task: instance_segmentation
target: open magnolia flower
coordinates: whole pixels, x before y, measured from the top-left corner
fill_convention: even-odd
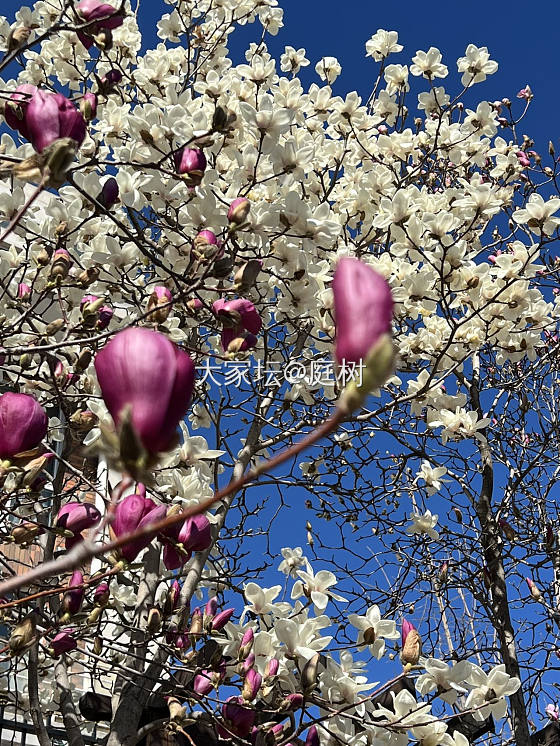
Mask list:
[[[334,574],[329,571],[322,570],[315,574],[309,562],[306,560],[307,571],[298,570],[297,575],[302,579],[295,582],[292,591],[291,598],[296,599],[304,595],[312,601],[315,607],[316,613],[321,613],[325,610],[330,598],[339,601],[346,602],[346,598],[335,593],[329,590],[330,587],[336,584],[337,580]]]
[[[381,614],[378,606],[374,605],[369,608],[365,616],[361,616],[354,614],[350,614],[348,618],[349,623],[358,629],[357,643],[359,652],[368,647],[372,655],[379,660],[383,655],[385,651],[385,639],[393,640],[398,639],[400,635],[396,628],[396,623],[391,620],[385,620],[381,618]]]
[[[479,666],[472,664],[468,682],[469,686],[474,687],[467,697],[465,708],[475,708],[474,717],[481,720],[491,715],[496,718],[503,718],[507,711],[507,703],[505,697],[517,692],[521,684],[519,678],[511,677],[506,673],[504,664],[497,665],[486,674]]]
[[[450,704],[454,704],[459,694],[464,694],[469,691],[463,685],[471,673],[472,667],[470,663],[466,661],[461,661],[451,666],[435,658],[429,658],[422,663],[427,673],[419,675],[415,683],[417,689],[423,696],[435,690],[439,697]]]

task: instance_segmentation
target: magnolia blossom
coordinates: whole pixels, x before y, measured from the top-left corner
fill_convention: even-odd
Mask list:
[[[486,674],[479,666],[472,664],[468,682],[469,686],[474,687],[469,694],[465,703],[466,708],[477,708],[473,714],[476,719],[482,720],[491,715],[496,718],[503,718],[507,711],[507,704],[505,697],[515,693],[519,688],[521,684],[518,678],[509,676],[506,672],[504,664],[497,665]]]
[[[394,31],[387,31],[383,29],[378,29],[374,35],[366,42],[366,56],[372,57],[375,61],[379,62],[390,54],[401,52],[403,48],[402,44],[398,44],[398,32]]]
[[[358,629],[357,643],[359,652],[368,647],[372,655],[379,660],[384,655],[385,649],[385,639],[393,640],[398,639],[400,635],[396,628],[396,623],[391,620],[385,620],[381,618],[381,614],[378,606],[374,605],[368,609],[365,616],[361,616],[354,614],[349,614],[348,619],[349,623]]]
[[[330,598],[339,601],[347,602],[345,598],[329,590],[330,586],[334,585],[337,581],[335,575],[329,571],[321,570],[315,574],[309,562],[306,561],[307,571],[298,570],[297,574],[301,580],[296,581],[292,589],[291,599],[296,599],[304,595],[311,599],[315,607],[316,612],[320,613],[324,611]]]
[[[428,658],[423,664],[426,672],[417,678],[415,684],[417,689],[423,696],[435,690],[440,698],[452,705],[456,702],[458,695],[466,694],[468,691],[462,684],[467,680],[471,672],[471,664],[466,661],[461,661],[451,666],[435,658]]]
[[[443,483],[449,481],[441,478],[447,473],[447,467],[432,467],[428,461],[424,460],[418,473],[416,478],[424,480],[425,484],[425,489],[428,495],[432,495],[441,489]]]
[[[433,528],[437,525],[438,519],[438,515],[436,514],[432,515],[431,511],[427,510],[422,514],[416,512],[410,513],[409,520],[413,523],[406,527],[406,533],[410,535],[418,534],[427,536],[433,540],[437,540],[439,537],[439,533]]]
[[[291,548],[286,547],[281,549],[281,553],[284,558],[278,567],[278,570],[291,577],[297,577],[297,573],[300,567],[304,566],[308,559],[303,555],[303,551],[301,547]]]

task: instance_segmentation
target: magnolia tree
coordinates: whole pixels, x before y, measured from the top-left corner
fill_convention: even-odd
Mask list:
[[[142,10],[97,0],[41,0],[0,23],[3,125],[0,253],[2,389],[0,400],[3,688],[11,712],[31,720],[40,746],[51,744],[50,714],[59,713],[69,745],[81,746],[93,721],[107,746],[159,743],[320,746],[382,744],[464,746],[478,737],[528,746],[532,731],[559,717],[554,696],[560,596],[560,522],[553,502],[560,444],[557,359],[558,267],[548,253],[559,223],[554,146],[544,155],[517,128],[533,96],[528,85],[511,101],[472,103],[472,88],[498,69],[487,49],[469,45],[447,90],[440,84],[449,71],[436,47],[416,52],[408,66],[396,32],[379,30],[365,44],[375,82],[368,101],[331,91],[341,67],[333,56],[316,63],[317,81],[304,88],[297,74],[310,63],[304,49],[287,48],[275,62],[265,43],[283,24],[276,0],[176,0],[157,24],[161,44],[141,55]],[[251,23],[258,29],[241,65],[231,59],[227,40],[237,26]]]

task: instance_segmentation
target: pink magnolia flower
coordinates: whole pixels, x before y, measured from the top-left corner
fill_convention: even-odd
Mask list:
[[[203,175],[207,165],[207,160],[202,150],[194,148],[183,147],[174,153],[174,160],[176,172],[181,175],[187,176],[190,184],[195,185],[200,184]]]
[[[118,503],[115,509],[114,519],[111,528],[116,537],[124,536],[158,521],[165,517],[167,509],[164,505],[158,506],[150,499],[138,494],[133,494],[126,497]],[[135,539],[119,548],[120,555],[128,562],[134,561],[138,554],[151,543],[153,536],[149,534]]]
[[[308,731],[305,743],[305,746],[319,746],[320,741],[319,740],[318,732],[317,728],[314,724]]]
[[[224,327],[221,336],[221,341],[224,351],[243,351],[256,346],[257,340],[255,336],[262,329],[262,320],[253,303],[246,299],[240,298],[229,301],[222,299],[215,301],[212,307],[215,314]]]
[[[116,8],[100,0],[81,0],[76,7],[77,12],[83,21],[91,24],[86,29],[77,32],[78,37],[88,50],[94,43],[94,36],[104,29],[112,30],[122,25],[123,21],[123,17],[118,13]]]
[[[421,652],[421,639],[414,625],[405,618],[403,618],[402,625],[402,632],[401,639],[402,643],[401,656],[403,663],[415,664],[418,662]]]
[[[218,729],[221,737],[226,738],[230,737],[229,731],[242,738],[246,737],[251,731],[255,721],[255,711],[244,705],[244,701],[242,697],[231,696],[222,707],[222,713],[227,730],[219,726]]]
[[[262,682],[262,677],[253,667],[247,671],[242,688],[242,698],[248,702],[254,700],[260,689]]]
[[[17,297],[21,300],[28,300],[31,295],[31,287],[26,283],[19,283],[18,286]]]
[[[248,199],[244,197],[239,197],[230,204],[227,215],[228,221],[236,225],[240,225],[244,223],[250,211],[250,203]]]
[[[37,90],[27,105],[25,113],[25,119],[29,139],[36,151],[40,152],[58,139],[66,137],[73,139],[80,146],[85,137],[87,127],[84,117],[71,101],[61,94],[56,94],[46,91]]]
[[[58,633],[52,640],[49,648],[49,652],[52,657],[57,658],[61,655],[77,648],[77,642],[72,635],[72,630],[65,629]]]
[[[68,618],[76,614],[80,610],[83,600],[85,594],[85,590],[83,586],[84,579],[83,574],[79,571],[75,571],[71,577],[68,586],[69,590],[67,590],[63,597],[61,604],[61,610],[63,614],[63,617]]]
[[[338,363],[359,363],[366,360],[370,352],[384,335],[390,335],[393,310],[393,301],[390,288],[385,278],[366,264],[355,258],[344,257],[339,260],[332,283],[336,324],[335,356]]]
[[[31,395],[7,392],[0,396],[0,458],[9,459],[19,454],[36,448],[47,433],[48,419],[45,410]]]
[[[147,310],[151,312],[147,319],[156,323],[163,323],[168,317],[172,309],[172,305],[170,305],[173,298],[171,291],[166,286],[155,286],[148,301]]]
[[[101,582],[95,589],[93,598],[94,602],[97,606],[102,606],[106,605],[109,599],[110,595],[109,585],[105,582]]]
[[[215,631],[221,630],[230,620],[234,613],[234,608],[229,608],[220,612],[216,615],[212,621],[212,630]]]
[[[165,567],[169,570],[174,570],[182,567],[194,551],[202,551],[208,548],[211,542],[211,527],[207,518],[201,514],[186,520],[182,526],[171,526],[161,537],[164,544],[163,559]],[[168,539],[174,540],[169,543]]]
[[[194,384],[195,366],[188,354],[177,347],[163,334],[143,328],[130,328],[118,333],[96,356],[95,367],[103,398],[118,428],[129,406],[132,425],[146,450],[152,453],[158,453],[169,448],[176,434],[177,425],[186,414],[192,395]]]
[[[62,507],[58,513],[55,526],[71,531],[75,535],[70,539],[66,539],[66,548],[68,549],[76,543],[81,540],[81,532],[94,526],[101,520],[101,513],[92,503],[69,502]]]

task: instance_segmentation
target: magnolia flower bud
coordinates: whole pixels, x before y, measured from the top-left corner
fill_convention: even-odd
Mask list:
[[[312,692],[317,687],[317,679],[318,667],[320,659],[320,654],[316,653],[313,657],[308,660],[304,666],[301,675],[301,683],[303,690],[306,695]]]
[[[100,93],[107,95],[113,91],[114,87],[120,83],[123,77],[121,72],[116,69],[112,69],[101,78],[99,87]]]
[[[186,308],[190,315],[195,316],[200,309],[203,308],[203,303],[199,299],[195,298],[189,300],[186,304]]]
[[[58,278],[63,279],[67,277],[69,270],[73,263],[73,261],[68,251],[65,249],[60,248],[55,251],[52,257],[51,268],[48,276],[52,279]]]
[[[61,630],[53,639],[49,647],[49,653],[53,658],[57,658],[61,655],[77,648],[77,642],[72,635],[72,630]]]
[[[82,586],[84,581],[83,574],[79,571],[75,571],[71,576],[68,587],[69,589],[64,595],[61,604],[61,619],[65,621],[75,614],[80,610],[83,600],[85,594],[85,590]]]
[[[232,607],[219,612],[212,621],[212,630],[217,631],[221,630],[229,621],[233,615],[235,611]]]
[[[504,535],[508,540],[512,542],[516,540],[516,533],[513,527],[504,519],[499,518],[498,521],[499,526],[502,531]]]
[[[96,117],[97,105],[97,96],[90,92],[84,94],[79,105],[80,111],[87,123],[92,120]]]
[[[194,386],[194,364],[189,356],[162,334],[143,328],[130,328],[118,333],[96,356],[95,367],[103,398],[118,429],[128,411],[132,428],[146,450],[151,454],[167,450],[176,438],[176,427],[187,412]]]
[[[240,661],[244,660],[251,651],[254,643],[254,632],[253,628],[249,628],[244,634],[241,641],[239,650],[238,655],[238,660]]]
[[[304,696],[300,693],[293,693],[286,696],[281,704],[279,709],[282,711],[295,711],[302,708],[304,701]]]
[[[262,268],[263,263],[261,260],[251,259],[240,267],[236,272],[234,276],[234,290],[240,293],[245,292],[254,285],[257,277]]]
[[[218,246],[218,241],[217,237],[213,231],[206,229],[199,232],[196,236],[193,242],[193,247],[199,251],[200,253],[204,254],[204,247],[209,246]]]
[[[27,301],[31,295],[31,287],[26,283],[18,283],[17,299]]]
[[[151,295],[148,302],[147,309],[151,313],[147,316],[147,320],[159,324],[164,323],[168,317],[172,309],[172,295],[170,290],[163,286],[156,286]]]
[[[159,535],[164,544],[163,560],[167,570],[174,570],[184,565],[194,551],[203,551],[211,545],[211,526],[207,518],[201,514],[187,519],[182,526],[175,524]]]
[[[279,666],[280,661],[276,658],[271,658],[267,663],[265,669],[265,677],[270,678],[274,677],[278,674]]]
[[[33,95],[26,108],[25,117],[26,125],[30,141],[37,152],[41,152],[54,143],[57,139],[70,138],[80,146],[85,138],[87,126],[84,118],[71,101],[61,94],[55,94],[45,91],[37,90]]]
[[[421,639],[414,625],[404,618],[402,624],[402,640],[401,659],[403,663],[408,664],[415,665],[418,661],[421,654]]]
[[[47,433],[48,419],[45,411],[37,401],[30,395],[7,392],[0,396],[0,459],[10,459],[19,454],[36,448],[40,443]]]
[[[56,519],[55,526],[70,531],[75,535],[80,534],[81,532],[94,526],[101,520],[101,513],[92,503],[68,502],[59,511]]]
[[[307,731],[307,736],[305,742],[305,746],[319,746],[320,744],[317,727],[314,725]]]
[[[526,580],[529,590],[531,595],[534,600],[539,601],[542,599],[542,593],[538,587],[531,579],[527,577]]]
[[[80,432],[88,432],[97,424],[98,420],[97,416],[89,410],[79,410],[70,416],[70,426]]]
[[[242,696],[244,700],[248,702],[254,700],[260,689],[262,681],[262,676],[254,669],[250,669],[247,673],[245,677],[242,689]]]
[[[189,634],[196,636],[200,636],[203,631],[203,617],[198,607],[194,609],[192,614],[191,619],[189,630]]]
[[[228,210],[227,217],[230,224],[238,227],[245,222],[250,210],[250,203],[248,199],[244,197],[239,197],[232,202]]]
[[[161,611],[156,607],[152,607],[148,613],[148,618],[146,624],[146,630],[151,634],[155,634],[160,630],[162,622],[162,618]]]
[[[109,177],[104,183],[101,191],[97,197],[97,201],[107,210],[119,201],[119,186],[117,180],[113,177]]]
[[[116,537],[124,536],[158,521],[165,517],[166,507],[162,505],[158,507],[150,498],[145,498],[138,494],[133,494],[127,496],[117,504],[111,529]],[[128,562],[133,562],[140,552],[151,543],[153,536],[148,534],[123,545],[118,550],[120,556]]]
[[[237,697],[233,696],[228,699],[222,708],[222,714],[226,725],[231,732],[242,738],[246,737],[250,733],[255,721],[255,711],[244,706],[244,701],[242,697]],[[226,738],[230,735],[225,731],[219,729],[222,737]]]
[[[332,284],[334,302],[336,326],[335,357],[339,365],[364,364],[361,385],[352,380],[342,398],[351,411],[360,406],[368,393],[383,384],[392,373],[394,366],[394,351],[391,336],[391,326],[393,311],[393,301],[390,288],[385,278],[366,264],[354,258],[344,257],[338,261]]]
[[[81,20],[88,23],[87,27],[77,32],[77,36],[85,47],[89,50],[95,42],[100,49],[108,49],[103,32],[108,32],[122,25],[123,21],[123,17],[117,9],[111,5],[100,0],[82,0],[76,6],[76,10]]]
[[[20,623],[13,628],[8,643],[12,655],[16,655],[22,652],[34,641],[36,634],[36,625],[34,615],[29,615]]]
[[[12,529],[11,536],[14,542],[18,545],[27,545],[32,543],[36,538],[44,533],[44,528],[39,525],[29,522],[25,522]]]
[[[212,691],[214,687],[214,682],[208,670],[204,670],[199,674],[194,677],[193,688],[194,692],[202,696],[208,695]]]
[[[174,160],[176,172],[183,177],[187,184],[194,186],[200,184],[207,165],[206,158],[202,150],[193,148],[184,147],[174,153]]]
[[[101,582],[95,589],[93,598],[96,606],[103,607],[108,603],[110,597],[110,593],[109,586],[106,582]]]

